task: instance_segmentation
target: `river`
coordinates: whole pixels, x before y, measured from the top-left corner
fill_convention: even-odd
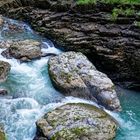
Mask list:
[[[36,127],[35,122],[42,116],[47,112],[51,110],[56,107],[69,102],[84,102],[96,105],[95,103],[88,101],[76,98],[70,97],[64,97],[62,94],[55,90],[51,83],[48,73],[48,61],[49,57],[44,57],[38,60],[35,60],[31,62],[25,63],[21,63],[15,59],[7,59],[0,55],[0,60],[6,61],[11,64],[11,69],[10,73],[6,82],[0,84],[0,87],[9,90],[9,95],[4,98],[0,97],[0,122],[3,123],[5,131],[7,135],[7,140],[33,140],[36,132]],[[121,113],[117,113],[109,112],[119,122],[120,126],[118,130],[116,140],[140,140],[140,108],[139,110],[140,105],[139,98],[140,98],[140,94],[136,92],[125,90],[119,88],[119,95],[121,102],[123,110]],[[2,29],[0,27],[0,40],[16,40],[33,39],[42,42],[43,45],[42,52],[54,53],[57,54],[61,53],[61,51],[55,48],[55,47],[51,41],[47,39],[36,34],[30,27],[30,26],[22,22],[5,18],[7,22]],[[7,34],[8,30],[8,23],[16,25],[23,28],[22,32],[15,34]],[[0,49],[0,54],[1,52],[5,49]]]

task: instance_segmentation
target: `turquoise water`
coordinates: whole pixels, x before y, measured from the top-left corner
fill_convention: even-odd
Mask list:
[[[9,94],[5,99],[0,96],[0,123],[3,123],[5,131],[7,135],[8,140],[33,140],[36,132],[36,127],[35,122],[48,111],[56,107],[69,102],[83,102],[92,104],[98,106],[95,103],[80,99],[71,97],[64,97],[62,94],[55,90],[51,83],[48,73],[48,61],[49,57],[44,57],[38,60],[33,61],[28,63],[21,63],[17,60],[13,59],[7,59],[0,55],[0,60],[6,61],[11,64],[11,69],[10,73],[6,82],[0,84],[0,87],[8,90]],[[118,121],[120,126],[118,130],[116,140],[140,140],[140,100],[139,102],[140,97],[140,93],[121,89],[118,91],[120,98],[123,110],[121,113],[117,113],[109,112]],[[52,42],[36,34],[29,26],[24,23],[9,19],[5,19],[6,21],[3,27],[4,28],[0,28],[0,40],[15,40],[34,39],[39,41],[43,44],[42,51],[43,52],[53,53],[58,54],[62,52],[55,48]],[[12,24],[18,28],[23,29],[19,32],[10,32],[8,24]],[[0,49],[0,54],[3,50],[5,49]]]
[[[119,112],[119,117],[116,119],[118,119],[120,123],[120,127],[118,131],[117,136],[115,140],[140,140],[140,92],[131,91],[122,89],[120,89],[121,94],[120,95],[120,99],[123,110],[120,114]]]

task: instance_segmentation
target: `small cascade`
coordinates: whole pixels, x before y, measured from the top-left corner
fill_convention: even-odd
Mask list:
[[[0,107],[1,105],[0,112],[1,116],[0,117],[0,122],[4,125],[8,140],[32,140],[35,135],[35,130],[36,128],[35,123],[45,112],[43,110],[43,106],[47,105],[50,103],[57,102],[64,98],[61,94],[54,89],[49,78],[47,69],[47,65],[49,57],[44,57],[41,59],[35,60],[31,62],[26,63],[22,63],[14,58],[10,59],[6,59],[1,54],[0,56],[0,60],[8,62],[11,66],[11,70],[8,78],[6,82],[0,84],[0,88],[4,88],[8,90],[9,94],[7,99],[0,98]],[[46,39],[42,38],[34,32],[32,30],[29,26],[24,23],[6,18],[4,19],[6,22],[0,32],[0,41],[12,41],[29,39],[33,39],[42,42],[42,53],[59,54],[61,51],[55,48],[52,42]],[[10,28],[14,28],[13,34],[10,32],[9,26],[14,26]],[[6,49],[0,49],[0,55],[3,51]],[[16,27],[18,31],[16,34]],[[20,32],[18,28],[20,28]]]

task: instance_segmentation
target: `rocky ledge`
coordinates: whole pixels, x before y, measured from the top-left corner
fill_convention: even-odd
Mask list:
[[[91,105],[80,103],[76,104],[67,104],[60,107],[59,107],[43,116],[40,120],[38,120],[36,124],[37,126],[37,134],[35,139],[33,140],[92,140],[96,139],[101,140],[112,140],[115,136],[115,132],[117,128],[116,122],[106,113],[103,111]]]
[[[50,77],[55,87],[60,90],[63,94],[68,96],[81,97],[90,100],[94,100],[94,99],[98,101],[98,103],[104,106],[109,109],[114,110],[120,110],[120,104],[119,100],[115,91],[115,87],[111,80],[104,74],[98,71],[94,66],[82,53],[70,52],[66,52],[54,57],[49,58],[49,71]]]
[[[75,51],[79,51],[85,54],[99,69],[107,74],[111,77],[113,81],[117,82],[124,83],[127,87],[132,88],[140,87],[140,47],[139,49],[140,43],[139,39],[140,33],[139,22],[140,18],[138,10],[140,5],[128,5],[130,4],[123,5],[100,3],[99,0],[95,6],[95,4],[87,5],[78,5],[72,0],[64,1],[66,0],[59,0],[55,1],[51,0],[38,0],[40,1],[32,0],[27,2],[26,0],[11,0],[9,5],[8,1],[7,3],[1,4],[1,9],[4,7],[9,8],[9,12],[4,11],[10,17],[25,20],[30,23],[35,30],[39,32],[48,37],[50,37],[62,48],[66,50]],[[1,12],[4,12],[2,9]]]

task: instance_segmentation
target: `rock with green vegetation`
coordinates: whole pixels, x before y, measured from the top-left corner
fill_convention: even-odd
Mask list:
[[[3,128],[0,123],[0,140],[6,140],[6,136],[4,132]]]
[[[29,61],[33,59],[40,58],[41,56],[41,46],[40,42],[39,42],[35,40],[29,39],[27,39],[23,41],[19,41],[13,42],[11,43],[9,48],[2,53],[5,57],[10,58],[8,57],[13,57],[22,61]]]
[[[50,77],[55,87],[61,91],[64,95],[68,96],[72,96],[79,97],[91,100],[97,99],[98,103],[104,106],[109,109],[114,110],[120,110],[120,104],[119,100],[115,91],[115,87],[111,80],[104,74],[98,71],[90,61],[82,53],[70,52],[66,52],[54,57],[49,58],[49,71]]]
[[[10,71],[10,69],[11,67],[9,63],[2,61],[0,61],[0,82],[2,82],[6,81],[8,75]]]
[[[59,107],[43,116],[40,120],[38,120],[36,124],[37,126],[37,135],[35,139],[33,140],[96,140],[112,140],[115,136],[115,134],[117,127],[115,120],[112,118],[105,112],[101,110],[94,106],[86,104],[80,103],[75,103],[71,104],[67,104],[60,107]]]

